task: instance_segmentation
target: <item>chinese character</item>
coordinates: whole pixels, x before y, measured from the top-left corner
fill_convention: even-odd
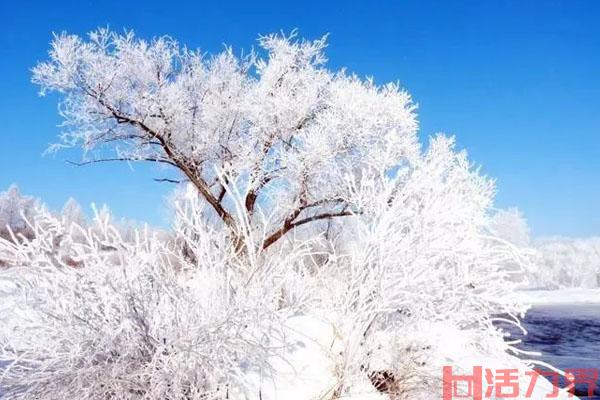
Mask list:
[[[525,395],[526,398],[531,398],[535,386],[539,376],[549,377],[551,378],[550,383],[551,381],[553,387],[553,391],[545,396],[547,398],[557,398],[559,394],[559,388],[558,390],[560,374],[553,371],[533,370],[535,371],[526,371],[525,374],[532,377],[529,386]]]
[[[598,379],[599,379],[599,370],[594,368],[585,368],[583,369],[566,369],[565,371],[567,380],[569,383],[567,389],[572,396],[574,393],[576,383],[577,384],[585,384],[587,387],[587,396],[591,398],[594,394]]]
[[[492,392],[495,392],[495,398],[517,398],[519,394],[519,374],[518,369],[514,368],[515,369],[497,369],[495,379],[490,369],[486,369],[486,379],[489,385],[486,391],[486,398],[492,398]]]
[[[451,366],[443,366],[443,400],[464,399],[482,400],[482,366],[477,366],[473,367],[473,375],[453,375]],[[466,391],[463,389],[466,385]],[[461,383],[464,385],[459,385]]]

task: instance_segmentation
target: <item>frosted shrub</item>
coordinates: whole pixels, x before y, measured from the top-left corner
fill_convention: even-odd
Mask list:
[[[193,234],[193,261],[174,244],[159,240],[146,231],[138,231],[134,242],[125,242],[113,226],[98,221],[94,229],[78,233],[76,241],[71,240],[72,231],[65,231],[62,221],[45,214],[36,217],[35,238],[17,246],[8,241],[0,242],[0,251],[6,254],[11,266],[0,276],[3,299],[0,360],[10,363],[3,371],[2,387],[7,388],[10,398],[147,399],[186,399],[223,398],[231,385],[239,384],[244,369],[268,367],[262,363],[274,350],[263,344],[265,335],[276,328],[292,308],[283,306],[280,298],[286,278],[279,279],[284,268],[290,268],[296,255],[290,253],[267,262],[270,271],[250,273],[252,264],[238,258],[214,232],[202,226],[185,226],[185,234]],[[76,267],[66,260],[77,260]],[[182,238],[192,244],[191,236]]]
[[[372,207],[346,227],[335,269],[336,275],[329,278],[332,296],[327,298],[340,316],[338,323],[346,344],[345,359],[349,384],[357,380],[365,369],[373,374],[383,370],[394,371],[399,376],[406,374],[405,365],[383,360],[391,358],[408,360],[412,357],[425,358],[427,363],[436,362],[425,355],[428,349],[417,350],[417,354],[406,353],[404,348],[396,348],[394,343],[406,337],[406,329],[413,329],[423,321],[474,331],[471,335],[482,336],[497,344],[501,336],[492,326],[493,315],[501,315],[517,324],[525,308],[512,298],[514,275],[523,271],[505,269],[507,261],[520,262],[521,252],[509,243],[487,235],[487,213],[493,194],[493,184],[472,169],[463,152],[455,153],[453,140],[440,136],[432,139],[428,150],[412,169],[400,172],[394,179],[382,185],[377,179],[363,179],[353,187],[358,198],[369,197]],[[410,383],[422,391],[424,383],[432,378],[428,373]],[[410,392],[415,387],[399,382],[404,391]],[[510,345],[504,345],[506,351],[515,351]],[[437,387],[429,389],[437,392]]]

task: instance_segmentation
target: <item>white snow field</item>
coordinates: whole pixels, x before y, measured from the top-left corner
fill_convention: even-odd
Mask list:
[[[532,306],[541,305],[554,305],[571,304],[575,305],[580,304],[600,304],[600,288],[596,288],[592,289],[588,288],[562,288],[560,289],[542,289],[520,290],[516,292],[516,296],[523,302]]]

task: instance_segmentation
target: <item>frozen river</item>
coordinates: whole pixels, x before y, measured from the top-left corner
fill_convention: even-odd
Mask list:
[[[550,305],[544,306],[538,305],[528,312],[524,324],[530,334],[522,338],[524,342],[523,349],[534,350],[543,352],[541,359],[561,369],[600,369],[600,305]],[[597,382],[594,396],[586,398],[587,390],[586,386],[578,387],[577,395],[581,398],[587,400],[600,400],[600,382]]]

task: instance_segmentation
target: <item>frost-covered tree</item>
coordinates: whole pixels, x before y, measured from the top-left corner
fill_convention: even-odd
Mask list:
[[[526,246],[530,245],[530,229],[526,220],[522,212],[517,208],[510,208],[508,209],[500,209],[494,214],[491,220],[490,228],[495,235],[519,246]]]
[[[191,183],[229,229],[233,239],[237,242],[247,222],[253,223],[257,211],[270,216],[261,245],[266,248],[295,228],[310,222],[346,216],[359,210],[348,192],[347,177],[386,171],[405,165],[418,155],[419,147],[416,136],[416,118],[410,96],[395,84],[380,86],[344,72],[332,72],[325,68],[325,40],[301,41],[278,35],[265,36],[258,41],[263,51],[243,58],[236,57],[230,48],[213,57],[181,47],[173,40],[163,36],[150,42],[136,39],[133,34],[117,35],[104,29],[91,33],[89,42],[64,33],[53,40],[49,62],[39,64],[34,70],[34,81],[42,86],[42,93],[57,91],[65,95],[61,110],[66,125],[72,128],[63,135],[62,145],[81,145],[87,150],[104,147],[118,149],[112,160],[144,160],[174,166]],[[226,186],[230,181],[244,194],[243,211],[228,202]]]
[[[64,225],[69,226],[73,224],[81,226],[87,225],[87,219],[80,204],[73,198],[69,198],[62,208],[61,213],[61,217],[63,221]]]
[[[600,288],[600,237],[579,238],[557,237],[547,237],[534,240],[534,246],[536,253],[536,268],[531,274],[531,286],[537,288],[555,289],[562,288]]]
[[[528,247],[528,260],[524,271],[527,279],[525,283],[527,288],[544,289],[555,289],[572,287],[587,288],[593,288],[600,287],[600,239],[596,237],[582,238],[558,237],[543,237],[531,239],[530,230],[524,215],[516,208],[498,210],[491,218],[490,229],[494,235],[521,247]]]
[[[101,30],[91,34],[89,40],[65,34],[54,37],[49,61],[34,68],[34,79],[44,91],[58,91],[65,97],[61,109],[68,130],[62,137],[62,145],[80,145],[108,156],[99,160],[144,160],[168,165],[180,171],[188,186],[178,201],[172,235],[165,241],[147,229],[134,230],[134,240],[125,240],[108,216],[99,214],[92,226],[79,229],[85,240],[76,240],[61,220],[43,212],[35,220],[35,237],[18,244],[0,240],[0,250],[13,267],[0,272],[0,288],[7,300],[0,316],[0,361],[9,361],[0,381],[13,399],[123,399],[140,400],[381,398],[379,390],[396,399],[427,399],[440,391],[440,365],[454,358],[432,332],[452,332],[454,342],[469,343],[457,353],[480,362],[490,358],[524,365],[512,355],[518,351],[492,323],[498,316],[517,325],[526,308],[513,297],[514,278],[523,262],[518,247],[496,235],[490,225],[494,190],[492,182],[479,174],[451,138],[438,134],[423,151],[418,141],[415,108],[408,94],[396,84],[382,85],[325,66],[325,39],[302,41],[274,34],[258,39],[262,50],[240,59],[229,49],[214,57],[190,50],[165,37],[149,41]]]
[[[20,233],[26,235],[31,235],[28,223],[32,216],[35,208],[39,205],[39,201],[31,196],[22,195],[17,185],[12,185],[5,191],[0,193],[0,236],[7,238],[10,237],[10,229],[15,233]]]

